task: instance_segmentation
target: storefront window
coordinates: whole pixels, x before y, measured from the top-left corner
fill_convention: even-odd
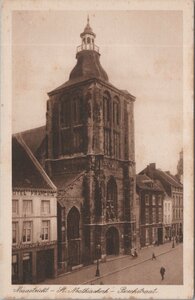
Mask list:
[[[12,255],[12,281],[15,282],[13,281],[17,280],[18,276],[18,255]]]

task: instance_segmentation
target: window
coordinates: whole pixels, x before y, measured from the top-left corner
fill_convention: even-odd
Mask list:
[[[116,220],[117,216],[117,186],[116,182],[114,178],[111,178],[108,182],[107,187],[107,191],[106,208],[106,214],[107,220]]]
[[[108,92],[105,92],[103,98],[103,109],[104,123],[105,123],[104,125],[110,121],[110,107],[111,101],[110,96]]]
[[[119,109],[119,102],[118,97],[115,97],[113,103],[113,124],[115,125],[119,125],[120,120],[119,119],[119,112],[120,114]]]
[[[67,101],[63,101],[61,105],[61,120],[62,126],[68,127],[70,124],[70,102],[66,100]]]
[[[50,225],[50,221],[46,220],[48,221],[42,221],[42,224],[41,237],[42,240],[49,240],[49,235]]]
[[[149,224],[149,208],[145,208],[145,223],[148,224]]]
[[[152,205],[156,205],[156,199],[155,195],[152,195]]]
[[[26,214],[31,214],[32,212],[32,200],[23,200],[23,213]]]
[[[17,244],[18,242],[18,222],[12,222],[12,242],[13,244]]]
[[[82,111],[81,113],[82,105],[82,98],[80,96],[76,96],[73,100],[72,105],[72,114],[73,122],[76,124],[80,124],[82,120],[81,121],[82,117]]]
[[[111,156],[109,155],[111,155],[111,131],[108,129],[104,129],[104,149],[105,155]]]
[[[23,223],[23,240],[24,244],[26,242],[31,242],[32,240],[32,222],[30,221],[26,221],[24,222]]]
[[[154,207],[152,207],[152,222],[155,223],[156,223],[156,208]]]
[[[74,146],[74,152],[81,152],[83,149],[83,139],[82,130],[81,128],[77,128],[75,129],[74,130],[74,136],[73,140]]]
[[[162,209],[163,208],[159,207],[158,212],[158,222],[161,223],[162,221]]]
[[[162,204],[162,196],[160,194],[158,197],[158,205],[161,206]]]
[[[46,214],[50,214],[50,201],[48,200],[42,200],[41,203],[41,213]]]
[[[150,229],[146,228],[145,235],[145,241],[146,245],[149,244],[149,230]]]
[[[157,239],[157,230],[154,226],[152,229],[152,240],[154,243]]]
[[[19,210],[17,209],[19,209],[18,204],[19,204],[18,200],[12,200],[12,213],[14,214],[18,214]]]
[[[145,205],[149,205],[149,195],[145,195]]]
[[[120,144],[119,137],[119,133],[115,132],[113,134],[114,143],[113,148],[114,152],[113,154],[115,158],[119,158],[120,156]]]

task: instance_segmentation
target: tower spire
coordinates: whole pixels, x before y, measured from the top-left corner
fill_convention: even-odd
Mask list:
[[[81,40],[82,41],[81,45],[77,47],[77,52],[79,52],[85,50],[90,50],[94,51],[99,52],[99,48],[95,45],[95,38],[96,36],[91,27],[89,23],[90,19],[89,18],[89,13],[87,16],[87,24],[84,29],[84,31],[80,34]]]

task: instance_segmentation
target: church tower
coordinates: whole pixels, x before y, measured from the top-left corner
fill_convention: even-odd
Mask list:
[[[69,80],[59,87],[48,93],[49,97],[47,104],[47,154],[46,165],[47,171],[58,189],[58,265],[63,270],[69,270],[76,265],[92,263],[97,256],[97,249],[101,249],[99,254],[103,260],[110,255],[116,255],[127,253],[129,249],[136,245],[136,222],[134,213],[135,185],[134,125],[134,105],[135,97],[126,91],[118,89],[111,84],[107,74],[101,65],[99,48],[95,43],[96,36],[91,27],[88,18],[86,27],[81,34],[81,45],[77,47],[76,64],[69,76]]]

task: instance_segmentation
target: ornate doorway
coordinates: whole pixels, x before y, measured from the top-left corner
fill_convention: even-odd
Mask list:
[[[118,255],[119,253],[119,235],[118,231],[115,227],[111,227],[107,230],[106,235],[106,254],[109,255]]]

